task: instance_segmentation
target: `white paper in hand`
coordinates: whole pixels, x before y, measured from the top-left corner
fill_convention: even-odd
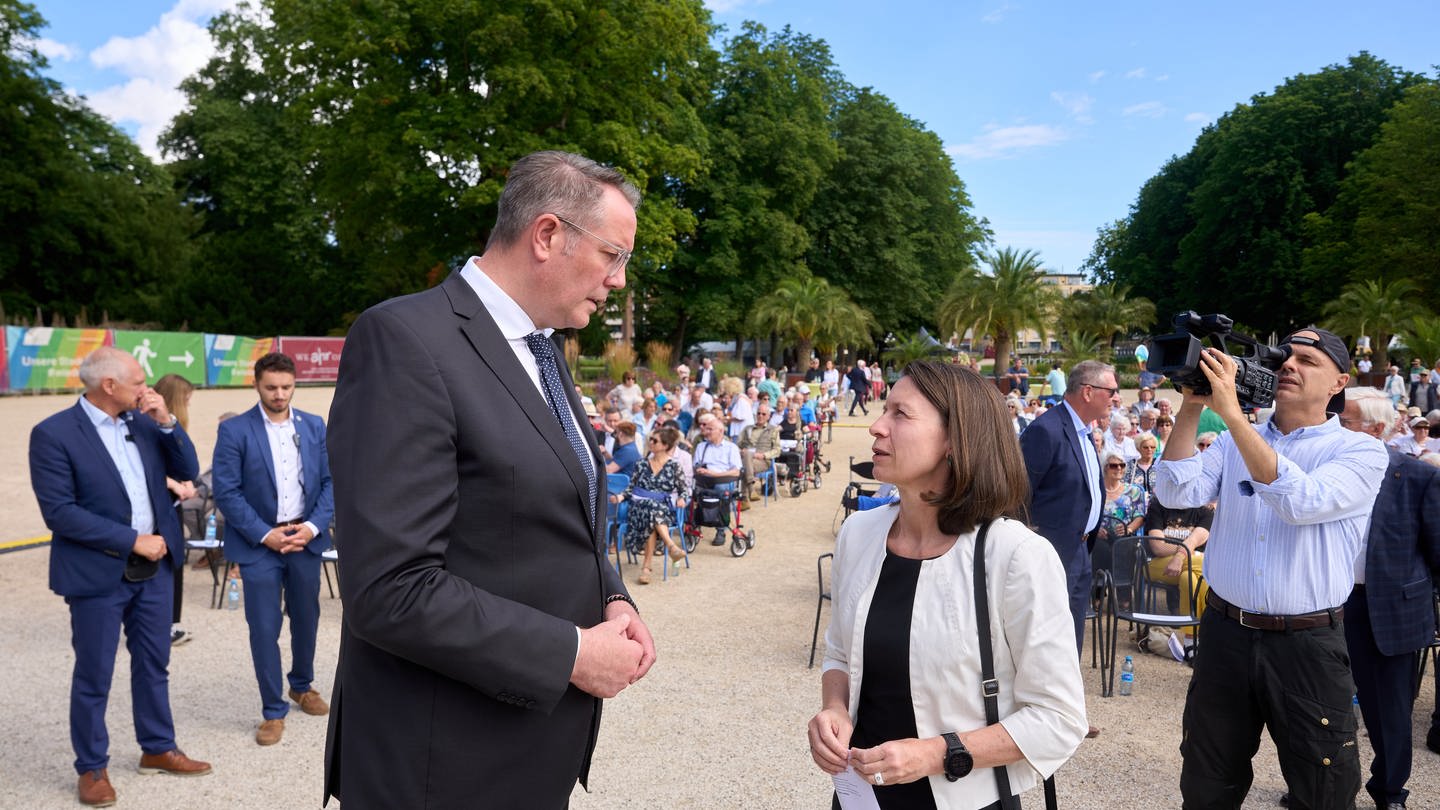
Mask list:
[[[835,791],[842,810],[879,810],[879,806],[872,786],[863,776],[854,771],[853,767],[847,767],[845,771],[832,776]]]

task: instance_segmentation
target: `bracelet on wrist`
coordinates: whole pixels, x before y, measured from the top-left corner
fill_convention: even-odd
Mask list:
[[[638,616],[638,606],[629,595],[621,593],[616,593],[607,597],[603,603],[607,606],[614,602],[623,601],[629,604]]]

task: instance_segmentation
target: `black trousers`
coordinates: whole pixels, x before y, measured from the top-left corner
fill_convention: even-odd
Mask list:
[[[1375,755],[1365,787],[1378,806],[1383,807],[1390,803],[1404,804],[1408,795],[1405,785],[1411,773],[1412,761],[1412,714],[1414,701],[1413,682],[1416,665],[1415,653],[1392,656],[1384,655],[1376,646],[1364,586],[1357,586],[1346,603],[1345,632],[1360,707]]]
[[[1277,748],[1280,766],[1295,810],[1352,810],[1359,787],[1360,773],[1352,697],[1354,689],[1343,626],[1284,632],[1246,629],[1217,609],[1210,609],[1202,619],[1199,645],[1183,718],[1181,793],[1185,810],[1239,810],[1254,778],[1251,760],[1258,749],[1261,729],[1267,728]]]

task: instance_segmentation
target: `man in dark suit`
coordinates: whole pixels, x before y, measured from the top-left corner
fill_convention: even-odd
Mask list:
[[[70,727],[80,802],[97,807],[115,803],[116,794],[108,778],[108,737],[105,715],[121,627],[125,630],[130,659],[135,733],[142,751],[139,772],[199,775],[211,772],[209,764],[189,759],[177,748],[168,694],[168,669],[173,588],[172,565],[184,564],[182,531],[164,479],[190,481],[199,474],[195,448],[158,393],[148,387],[138,361],[123,351],[106,346],[84,358],[78,370],[86,391],[75,406],[48,418],[32,429],[29,454],[31,481],[46,525],[52,530],[49,585],[70,607],[75,664],[71,684]]]
[[[323,698],[312,686],[319,615],[319,589],[323,552],[330,547],[329,528],[333,518],[333,496],[323,420],[290,406],[295,389],[295,362],[284,354],[270,353],[256,361],[253,378],[261,401],[246,413],[220,424],[213,460],[213,490],[216,505],[225,518],[225,557],[241,567],[252,660],[262,701],[262,720],[255,736],[259,745],[272,745],[282,738],[288,707],[282,689],[282,665],[278,641],[282,623],[281,602],[290,618],[292,665],[288,674],[289,696],[307,714],[321,716],[330,711]]]
[[[1091,423],[1108,415],[1111,395],[1118,390],[1114,368],[1098,361],[1082,361],[1071,370],[1063,400],[1030,423],[1019,439],[1031,486],[1030,522],[1036,532],[1049,539],[1065,565],[1078,650],[1083,647],[1084,625],[1092,579],[1086,536],[1097,527],[1103,501],[1098,460],[1091,437]]]
[[[707,392],[712,394],[716,392],[718,385],[718,379],[712,361],[709,357],[703,357],[697,373],[695,382]]]
[[[1389,464],[1374,505],[1363,559],[1356,562],[1356,585],[1346,603],[1344,629],[1362,715],[1372,743],[1374,758],[1366,790],[1380,808],[1403,808],[1409,793],[1405,786],[1411,773],[1414,654],[1434,640],[1436,630],[1432,598],[1435,575],[1440,574],[1440,476],[1435,468],[1390,448]],[[1383,440],[1386,429],[1396,421],[1389,397],[1375,388],[1349,388],[1341,425]]]
[[[486,250],[432,290],[384,302],[359,316],[349,333],[331,413],[330,444],[338,525],[345,528],[340,584],[345,613],[327,751],[326,796],[339,796],[348,810],[376,807],[566,807],[576,780],[586,784],[602,703],[646,674],[654,660],[654,644],[616,571],[605,558],[602,534],[606,497],[603,466],[565,364],[548,335],[552,328],[582,328],[623,283],[636,227],[637,190],[618,173],[577,155],[543,151],[523,158],[510,169]]]

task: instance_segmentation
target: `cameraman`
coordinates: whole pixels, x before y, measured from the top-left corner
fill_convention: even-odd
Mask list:
[[[1205,349],[1199,365],[1213,392],[1205,397],[1188,388],[1154,481],[1156,497],[1172,508],[1195,507],[1219,499],[1203,566],[1210,593],[1183,721],[1181,790],[1185,808],[1239,808],[1254,778],[1250,761],[1267,725],[1295,808],[1353,808],[1360,781],[1352,682],[1343,627],[1343,606],[1353,586],[1355,561],[1362,550],[1367,520],[1388,460],[1383,444],[1372,437],[1343,429],[1336,415],[1343,409],[1349,359],[1345,343],[1332,333],[1312,327],[1295,332],[1283,342],[1290,352],[1280,369],[1273,416],[1261,426],[1251,426],[1237,399],[1235,359],[1220,350]],[[1195,453],[1198,418],[1207,405],[1230,427],[1206,454]]]

